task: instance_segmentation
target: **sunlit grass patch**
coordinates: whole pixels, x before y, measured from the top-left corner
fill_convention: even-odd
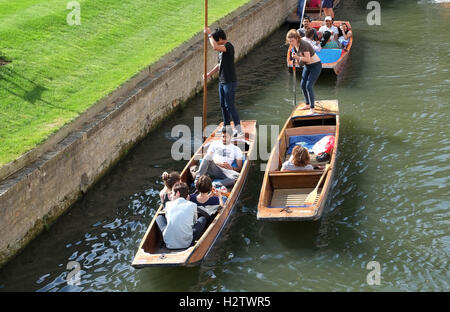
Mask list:
[[[18,1],[0,0],[0,59],[11,62],[0,66],[0,166],[13,160],[25,152],[33,148],[62,126],[69,122],[131,77],[201,31],[203,27],[203,1],[193,0],[79,0],[80,8],[80,25],[68,25],[67,16],[71,11],[66,8],[68,0],[24,0]],[[209,0],[209,21],[213,22],[249,1],[250,0]]]

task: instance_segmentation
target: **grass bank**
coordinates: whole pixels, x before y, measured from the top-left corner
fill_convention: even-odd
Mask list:
[[[80,7],[80,25],[70,25],[67,21],[68,13],[75,13],[74,8],[67,9],[68,0],[24,0],[18,1],[0,0],[0,58],[10,62],[0,67],[0,166],[13,160],[42,142],[49,136],[141,70],[156,61],[182,43],[190,39],[203,28],[203,0],[78,0]],[[211,23],[231,12],[250,0],[209,0],[209,19]]]

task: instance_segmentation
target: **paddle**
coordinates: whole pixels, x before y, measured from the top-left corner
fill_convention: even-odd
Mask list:
[[[320,4],[319,17],[319,21],[321,19],[322,15],[322,9],[323,1],[321,1]]]
[[[292,48],[291,53],[293,68],[293,85],[294,85],[293,89],[294,95],[293,102],[294,108],[296,105],[296,82],[297,84],[296,77],[296,73],[295,58],[293,58],[293,55],[295,51],[294,48]]]
[[[307,197],[304,203],[307,205],[312,205],[314,202],[317,196],[317,192],[320,185],[323,179],[330,168],[330,166],[331,165],[327,164],[321,177],[318,183],[315,188]]]

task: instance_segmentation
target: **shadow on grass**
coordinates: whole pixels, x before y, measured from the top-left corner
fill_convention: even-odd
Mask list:
[[[43,92],[50,90],[41,85],[35,83],[35,82],[20,74],[11,68],[3,66],[4,67],[0,67],[0,88],[17,97],[21,98],[25,101],[32,104],[36,104],[39,102],[45,103],[45,104],[54,108],[72,112],[78,114],[79,112],[74,110],[55,105],[43,99],[42,96]]]

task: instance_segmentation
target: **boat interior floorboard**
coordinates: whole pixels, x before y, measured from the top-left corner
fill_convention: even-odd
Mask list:
[[[275,207],[296,206],[300,206],[304,205],[304,203],[309,194],[315,189],[313,188],[295,188],[293,189],[275,189],[273,193],[272,200],[269,206]],[[316,198],[315,202],[316,204],[321,194],[322,189],[319,187]]]

